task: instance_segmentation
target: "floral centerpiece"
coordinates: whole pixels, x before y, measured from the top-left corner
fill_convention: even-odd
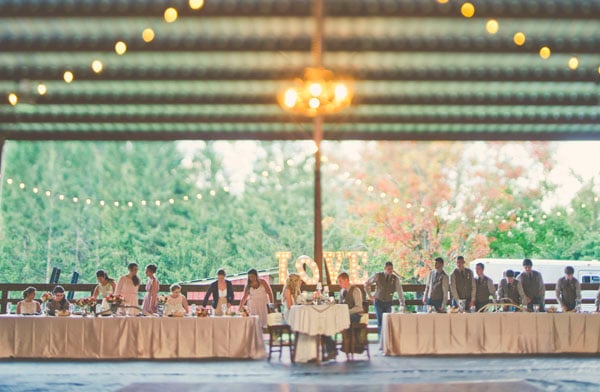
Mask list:
[[[199,317],[208,317],[209,314],[208,313],[207,309],[200,307],[199,306],[196,310],[196,316]]]
[[[42,294],[40,299],[41,301],[41,310],[42,314],[46,314],[47,312],[47,305],[50,300],[52,300],[53,296],[52,293],[48,292],[46,292]]]
[[[93,308],[96,303],[96,299],[92,297],[88,297],[84,298],[80,298],[75,300],[75,304],[79,306],[82,310],[82,314],[84,317],[87,313],[91,313],[93,310]]]
[[[240,315],[243,317],[249,317],[250,315],[249,311],[246,306],[239,308]]]
[[[158,314],[161,318],[164,314],[165,306],[168,300],[168,296],[166,295],[161,295],[159,296],[158,297]]]
[[[106,301],[110,304],[112,314],[117,312],[119,306],[123,303],[124,299],[125,298],[121,295],[110,294],[110,295],[106,297]]]

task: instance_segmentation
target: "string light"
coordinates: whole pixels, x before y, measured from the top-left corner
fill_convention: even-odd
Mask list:
[[[520,32],[518,32],[514,34],[513,39],[514,43],[518,46],[522,46],[524,45],[526,41],[526,37],[524,33]]]
[[[468,2],[465,2],[461,7],[461,14],[466,18],[470,18],[474,16],[475,12],[475,8],[473,4]]]
[[[164,14],[164,20],[168,23],[172,23],[176,21],[178,17],[178,13],[176,9],[172,7],[168,7],[170,8],[165,9]]]
[[[8,102],[13,106],[16,106],[18,103],[18,96],[14,93],[9,93],[7,97],[8,98]]]
[[[150,28],[147,28],[143,30],[142,34],[142,38],[144,42],[148,43],[154,40],[155,36],[155,34],[154,30]]]
[[[189,7],[194,10],[198,10],[201,9],[204,5],[204,0],[189,0]]]
[[[495,19],[491,19],[486,22],[486,31],[490,34],[495,34],[497,33],[499,29],[499,25],[497,21]]]
[[[121,41],[117,41],[115,44],[115,51],[117,55],[123,55],[125,54],[127,50],[127,46],[125,42]]]
[[[91,65],[92,70],[97,74],[101,73],[103,70],[103,63],[99,60],[94,60]]]
[[[577,57],[571,57],[568,62],[568,65],[571,70],[575,70],[577,69],[579,65],[579,61]]]
[[[64,81],[67,83],[71,83],[74,79],[74,75],[72,71],[67,70],[67,71],[64,72],[63,77]]]
[[[42,96],[46,94],[47,92],[47,86],[45,84],[41,83],[37,85],[37,90],[38,94]]]
[[[544,46],[539,50],[539,54],[542,59],[547,59],[550,57],[551,53],[550,47]]]

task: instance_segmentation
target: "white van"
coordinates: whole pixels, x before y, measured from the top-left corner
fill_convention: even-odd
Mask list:
[[[541,272],[545,284],[556,284],[559,278],[564,276],[564,268],[571,265],[575,270],[574,276],[578,279],[580,283],[600,283],[600,261],[595,260],[591,261],[559,260],[531,259],[533,265],[532,269]],[[484,273],[491,278],[497,285],[503,277],[503,273],[508,269],[512,269],[517,277],[523,270],[522,263],[523,259],[502,259],[487,258],[483,259],[477,259],[470,262],[470,267],[475,273],[475,265],[478,263],[484,263]],[[595,298],[597,291],[582,291],[582,298]],[[555,291],[546,291],[546,299],[556,299]],[[589,311],[595,310],[595,306],[591,304],[584,304],[583,309]]]

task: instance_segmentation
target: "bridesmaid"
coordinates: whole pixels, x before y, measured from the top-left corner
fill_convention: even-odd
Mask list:
[[[146,265],[145,274],[148,278],[148,281],[146,285],[146,293],[143,301],[142,308],[144,314],[154,314],[158,312],[158,301],[159,283],[155,275],[157,270],[157,266],[153,264]]]
[[[140,283],[140,279],[137,275],[138,271],[138,263],[130,263],[128,266],[129,273],[121,277],[118,281],[115,292],[115,295],[121,295],[124,299],[123,305],[128,306],[132,306],[139,307],[138,298],[138,292]],[[138,309],[132,308],[125,312],[124,309],[119,310],[121,315],[126,314],[137,315]]]
[[[41,308],[40,303],[34,300],[36,293],[36,287],[28,287],[22,293],[24,300],[18,302],[16,312],[18,314],[41,314]]]
[[[115,292],[116,284],[113,279],[109,278],[108,274],[103,270],[98,270],[96,273],[98,284],[94,290],[92,297],[95,302],[99,295],[102,295],[102,302],[101,307],[102,311],[110,309],[110,305],[106,299],[107,297]]]
[[[217,273],[217,280],[210,285],[203,301],[202,306],[206,306],[211,295],[212,295],[212,306],[215,311],[215,315],[223,315],[223,308],[224,306],[229,309],[234,299],[233,286],[231,282],[225,279],[226,274],[224,269],[219,269]]]
[[[268,316],[267,305],[274,302],[272,290],[268,282],[263,279],[258,277],[258,273],[256,269],[252,269],[248,271],[248,278],[244,293],[240,303],[240,309],[243,307],[247,299],[248,303],[248,309],[250,314],[259,316],[261,327],[267,326],[268,322]]]

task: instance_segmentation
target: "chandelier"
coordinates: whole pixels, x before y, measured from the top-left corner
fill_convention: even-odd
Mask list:
[[[312,39],[311,50],[313,58],[314,66],[305,68],[303,77],[296,79],[278,93],[278,102],[283,109],[292,113],[312,117],[337,113],[350,105],[353,97],[352,84],[350,79],[335,75],[332,71],[322,67],[323,35],[324,22],[323,9],[323,0],[314,0],[314,15],[316,23],[316,28]]]
[[[293,85],[285,88],[278,95],[278,100],[281,107],[290,112],[311,117],[322,115],[337,113],[350,105],[352,98],[351,81],[336,77],[333,72],[322,67],[309,67],[304,70],[303,78],[298,78],[293,81]]]

